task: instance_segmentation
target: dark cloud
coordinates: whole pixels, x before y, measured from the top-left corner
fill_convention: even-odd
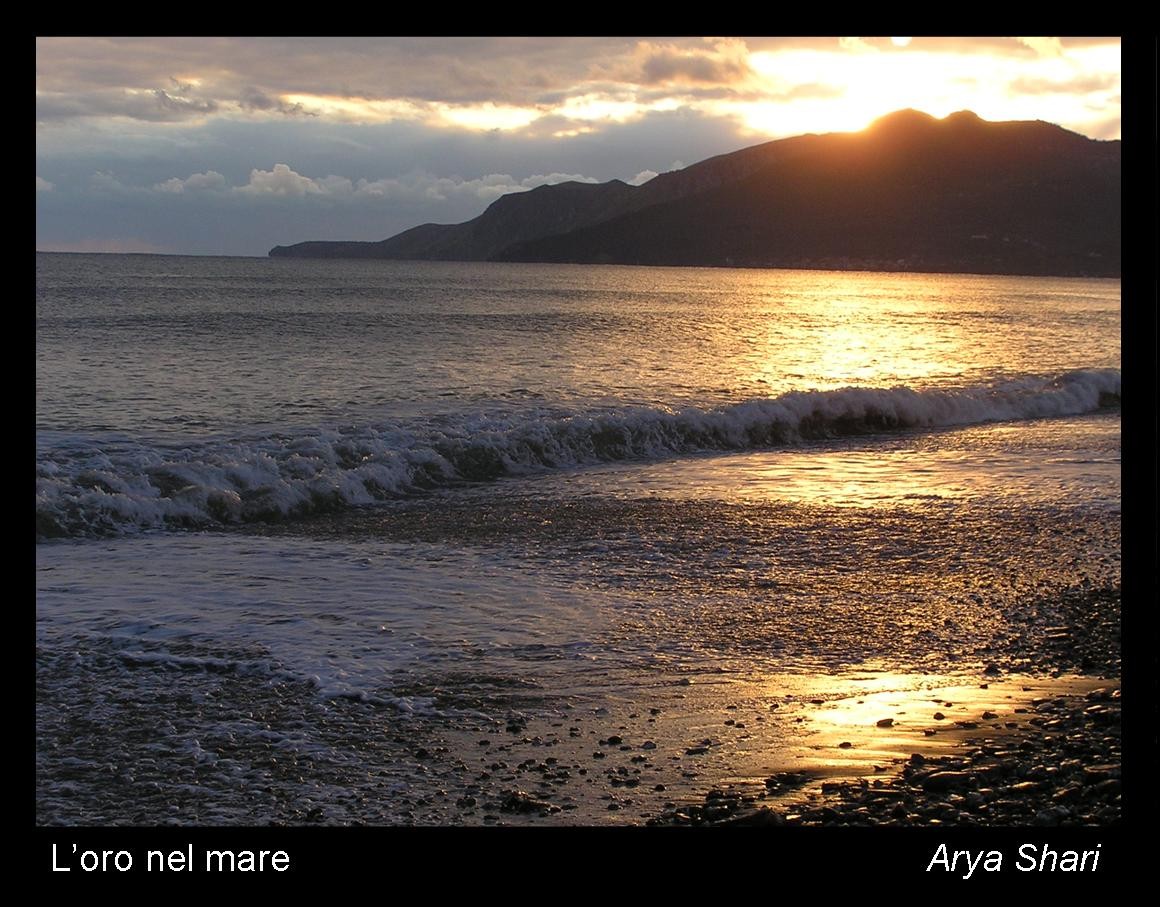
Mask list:
[[[743,80],[751,75],[751,69],[742,57],[684,51],[673,48],[658,48],[647,55],[641,66],[641,81],[647,85],[676,82],[715,84],[729,84]]]
[[[564,89],[584,81],[597,61],[630,55],[636,41],[622,38],[279,38],[41,38],[37,40],[37,91],[86,98],[111,90],[171,88],[173,79],[198,87],[206,101],[211,98],[220,104],[239,103],[249,90],[271,97],[304,93],[352,98],[381,99],[408,98],[449,103],[465,103],[484,100],[507,104],[525,103],[531,95],[554,87]]]
[[[180,116],[197,116],[214,112],[219,109],[219,104],[212,100],[201,100],[171,94],[163,89],[155,89],[153,93],[161,107]]]
[[[317,117],[316,112],[306,110],[301,103],[288,104],[279,98],[273,97],[257,88],[252,86],[248,86],[241,91],[238,102],[242,109],[269,112],[274,112],[289,116],[306,116]]]
[[[109,90],[74,95],[43,94],[36,97],[36,119],[40,123],[83,117],[121,117],[149,122],[173,122],[204,117],[219,110],[221,105],[211,99],[188,98],[177,94],[172,94],[162,87],[145,91]]]
[[[549,90],[571,90],[583,82],[633,80],[646,72],[652,80],[671,79],[695,83],[736,81],[746,75],[743,57],[728,48],[768,51],[803,49],[837,51],[839,38],[829,38],[651,39],[605,37],[317,38],[121,38],[57,37],[36,40],[36,76],[38,92],[80,94],[106,90],[172,88],[172,80],[210,93],[202,97],[224,103],[238,100],[249,86],[271,97],[302,92],[366,98],[411,98],[459,104],[484,99],[516,105]],[[899,52],[927,51],[947,53],[1037,55],[1024,39],[1009,37],[944,38],[919,36]],[[1118,43],[1116,38],[1064,38],[1055,39],[1064,50]],[[889,38],[863,38],[867,42],[891,50]]]
[[[37,91],[72,100],[46,107],[45,117],[110,115],[108,103],[101,100],[111,93],[163,90],[167,94],[245,110],[295,112],[275,105],[282,96],[305,94],[374,100],[398,99],[455,104],[483,102],[512,105],[534,104],[544,95],[600,90],[600,83],[617,90],[634,87],[643,76],[647,84],[732,84],[751,76],[745,61],[745,43],[734,39],[707,41],[697,38],[655,40],[608,37],[535,38],[41,38],[37,40]],[[816,39],[779,39],[758,42],[763,49],[824,45]],[[123,104],[116,115],[133,115],[138,108]],[[158,115],[145,111],[146,120]]]

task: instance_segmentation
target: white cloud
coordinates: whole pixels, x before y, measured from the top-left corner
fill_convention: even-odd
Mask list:
[[[54,190],[54,184],[36,175],[36,192],[49,192]]]
[[[490,174],[474,179],[436,176],[425,172],[418,172],[399,177],[370,180],[363,178],[356,181],[337,175],[313,178],[300,174],[284,163],[276,163],[271,170],[252,169],[248,184],[232,187],[232,192],[255,196],[294,198],[308,197],[358,201],[397,200],[444,202],[452,200],[479,200],[489,203],[502,195],[569,181],[597,183],[597,179],[581,174],[554,172],[517,179],[508,174]],[[193,174],[185,179],[173,178],[153,186],[155,192],[180,194],[198,190],[221,190],[227,188],[225,177],[216,171]],[[93,183],[113,181],[109,174],[97,174]]]
[[[236,187],[235,191],[253,195],[269,195],[299,197],[312,194],[325,194],[326,190],[316,181],[295,172],[286,164],[276,163],[271,171],[265,171],[254,168],[251,172],[249,182],[246,186]]]
[[[354,194],[354,186],[352,181],[345,177],[330,175],[318,180],[314,181],[319,190],[324,194],[333,197],[348,197]]]
[[[492,174],[477,180],[464,181],[453,190],[457,193],[468,192],[483,200],[490,202],[502,195],[529,190],[545,185],[554,185],[565,182],[598,183],[596,179],[579,174],[571,174],[554,172],[546,175],[538,174],[517,181],[509,175]]]
[[[320,187],[332,195],[351,195],[359,199],[401,199],[443,202],[459,199],[476,199],[490,203],[500,196],[514,192],[526,191],[542,185],[551,185],[571,181],[595,183],[599,180],[584,175],[555,172],[548,174],[538,174],[518,180],[507,174],[490,174],[473,179],[442,177],[420,172],[401,177],[371,181],[361,178],[350,191],[350,181],[335,177],[327,177],[328,181],[337,181],[332,185],[327,185],[327,181],[319,181]],[[340,179],[348,188],[339,187]]]
[[[839,47],[844,50],[860,53],[878,53],[879,49],[860,37],[839,37]]]
[[[571,181],[585,183],[599,183],[597,179],[579,174],[570,174],[555,172],[548,175],[537,175],[526,178],[519,183],[523,188],[534,188],[541,185],[552,185]]]
[[[179,178],[173,178],[161,183],[156,184],[153,188],[157,191],[178,194],[201,190],[218,190],[226,188],[226,181],[224,176],[216,171],[211,170],[201,173],[195,173],[183,180]]]
[[[658,175],[657,171],[650,169],[644,169],[631,179],[627,181],[630,185],[639,186],[644,184]],[[674,160],[664,172],[671,172],[684,169],[686,165],[682,160]]]
[[[119,180],[110,173],[106,171],[98,171],[93,173],[89,180],[91,188],[97,191],[104,192],[123,192],[126,188]]]
[[[1040,56],[1047,57],[1059,57],[1062,53],[1062,45],[1059,37],[1016,37],[1017,40],[1033,50]]]

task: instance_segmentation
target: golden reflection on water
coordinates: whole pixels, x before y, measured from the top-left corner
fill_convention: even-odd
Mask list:
[[[1027,502],[1065,498],[1075,503],[1118,502],[1120,491],[1120,430],[1118,417],[1095,415],[1020,423],[1017,429],[1001,423],[946,429],[939,432],[864,438],[859,447],[827,442],[777,449],[680,459],[648,464],[618,464],[583,474],[586,487],[598,486],[604,494],[755,502],[784,501],[816,505],[866,508],[961,500],[976,496]]]
[[[1076,284],[1057,279],[1013,278],[1000,285],[972,275],[894,274],[855,272],[752,272],[750,280],[768,285],[742,288],[735,298],[749,309],[752,319],[746,338],[748,353],[743,357],[749,383],[779,390],[791,387],[828,389],[850,385],[888,386],[966,383],[985,375],[1016,371],[1040,361],[1046,370],[1119,363],[1118,339],[1114,347],[1084,328],[1112,316],[1118,325],[1119,282],[1088,282],[1078,294]],[[1056,331],[1073,329],[1074,337],[1045,336],[1040,323]],[[722,335],[717,346],[726,351],[733,345]]]
[[[768,714],[782,718],[781,732],[792,728],[793,734],[751,742],[739,762],[756,778],[775,770],[806,767],[832,775],[876,777],[880,768],[919,752],[927,757],[948,754],[967,739],[985,736],[1000,738],[1026,719],[1026,707],[1037,697],[1082,694],[1109,683],[1101,678],[1070,676],[1051,678],[1011,675],[997,678],[979,674],[977,679],[960,676],[897,673],[881,667],[858,674],[773,675],[755,686],[754,697],[758,703],[772,702],[778,707]],[[755,724],[768,732],[773,727]]]

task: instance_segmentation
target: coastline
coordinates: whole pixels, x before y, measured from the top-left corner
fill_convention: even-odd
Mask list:
[[[60,766],[37,781],[54,785],[55,796],[38,796],[37,824],[355,825],[534,826],[573,825],[901,825],[905,826],[1116,825],[1120,820],[1119,590],[1071,595],[1069,645],[1045,649],[1011,674],[1011,658],[956,675],[892,674],[880,666],[833,674],[740,675],[724,671],[612,692],[599,709],[568,701],[558,708],[535,708],[526,691],[468,675],[438,691],[443,702],[475,720],[420,721],[374,702],[321,699],[309,685],[271,682],[209,670],[187,671],[165,697],[129,681],[113,722],[92,722],[84,696],[109,697],[110,691],[71,668],[77,699],[37,698],[44,758],[64,742],[90,749],[85,765]],[[215,712],[247,714],[266,726],[263,743],[218,741],[201,736]],[[329,753],[312,752],[293,731],[305,714],[326,732]],[[164,758],[155,731],[160,725],[181,756]],[[87,795],[103,801],[99,809],[86,809]],[[1080,661],[1092,666],[1083,674],[1069,673]]]

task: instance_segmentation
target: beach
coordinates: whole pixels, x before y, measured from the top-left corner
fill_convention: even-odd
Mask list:
[[[41,825],[870,825],[1116,825],[1120,820],[1120,437],[1119,280],[515,265],[38,255],[37,474],[37,823]]]

